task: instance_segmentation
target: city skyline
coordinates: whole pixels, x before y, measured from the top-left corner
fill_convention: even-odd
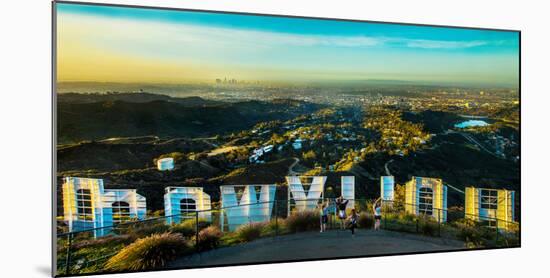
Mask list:
[[[300,82],[378,80],[399,80],[416,82],[517,87],[519,79],[519,33],[514,32],[375,23],[230,14],[84,5],[72,5],[59,3],[57,25],[58,30],[57,43],[58,82],[84,81],[93,82],[112,82],[179,83],[210,80],[226,76],[242,80]]]

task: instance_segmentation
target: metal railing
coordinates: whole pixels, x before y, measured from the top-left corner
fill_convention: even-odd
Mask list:
[[[200,232],[208,226],[215,226],[225,236],[220,240],[230,242],[235,239],[241,227],[261,223],[261,237],[277,237],[285,234],[309,230],[319,230],[321,220],[319,204],[326,201],[329,205],[328,223],[325,227],[329,230],[342,228],[342,223],[338,218],[334,199],[322,200],[279,200],[271,202],[262,202],[184,213],[176,215],[153,217],[144,220],[123,222],[116,225],[57,234],[57,274],[61,276],[103,272],[105,263],[121,249],[137,239],[146,237],[155,233],[171,232],[180,233],[193,245],[195,254],[206,250],[201,244]],[[489,217],[481,218],[476,215],[469,215],[458,209],[442,209],[421,207],[417,205],[385,201],[381,205],[381,216],[380,225],[382,229],[465,241],[468,247],[506,247],[519,245],[520,230],[519,223]],[[370,229],[374,224],[373,200],[354,199],[354,208],[359,214],[359,228]],[[299,214],[300,202],[318,205]],[[351,207],[347,206],[348,214]],[[300,222],[295,219],[301,217]],[[59,227],[64,226],[61,221]],[[98,234],[105,235],[98,238]]]
[[[423,206],[399,202],[385,201],[382,204],[382,225],[384,229],[416,233],[452,239],[456,239],[464,241],[472,247],[506,247],[519,246],[520,234],[520,224],[517,222],[474,214],[469,214],[458,208],[445,209],[435,208],[432,207],[427,209]]]

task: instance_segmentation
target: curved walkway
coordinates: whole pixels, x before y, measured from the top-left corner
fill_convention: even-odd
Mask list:
[[[349,231],[329,231],[324,233],[312,232],[300,233],[270,238],[264,238],[248,243],[213,250],[181,258],[172,262],[168,267],[179,268],[212,266],[234,264],[269,262],[296,260],[330,258],[392,254],[465,249],[464,244],[459,241],[388,231],[359,230],[353,239]]]
[[[388,167],[390,163],[391,163],[395,160],[391,159],[390,160],[386,162],[384,166],[385,170],[387,176],[392,176],[390,171]]]
[[[288,168],[288,175],[290,176],[299,174],[297,172],[292,169],[300,162],[300,159],[295,157],[293,157],[294,161]]]

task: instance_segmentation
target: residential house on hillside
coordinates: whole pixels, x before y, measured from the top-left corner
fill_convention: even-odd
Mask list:
[[[157,169],[160,171],[173,170],[174,168],[174,159],[170,157],[166,158],[158,159],[157,162]]]

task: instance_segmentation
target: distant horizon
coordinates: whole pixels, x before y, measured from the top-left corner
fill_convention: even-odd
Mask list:
[[[292,84],[365,82],[369,80],[408,82],[425,85],[517,88],[519,83],[519,37],[517,32],[363,22],[337,21],[298,18],[136,8],[79,4],[57,3],[57,75],[59,83],[78,82],[170,84],[211,83],[217,78],[233,78],[239,80]]]
[[[361,88],[365,89],[374,88],[378,86],[393,86],[400,87],[404,86],[421,87],[436,87],[449,88],[472,89],[491,89],[514,90],[519,90],[518,85],[494,84],[452,84],[452,82],[433,82],[383,79],[367,79],[365,80],[331,80],[309,81],[292,82],[275,80],[271,81],[257,80],[236,80],[240,83],[234,85],[249,86],[263,86],[316,87],[322,87],[333,88],[337,87],[346,88]],[[169,82],[127,82],[105,81],[57,81],[57,89],[70,87],[91,86],[105,87],[109,86],[116,87],[136,87],[140,86],[171,87],[199,85],[233,85],[235,84],[216,83],[216,80],[207,79],[209,80],[201,80],[167,83]]]

